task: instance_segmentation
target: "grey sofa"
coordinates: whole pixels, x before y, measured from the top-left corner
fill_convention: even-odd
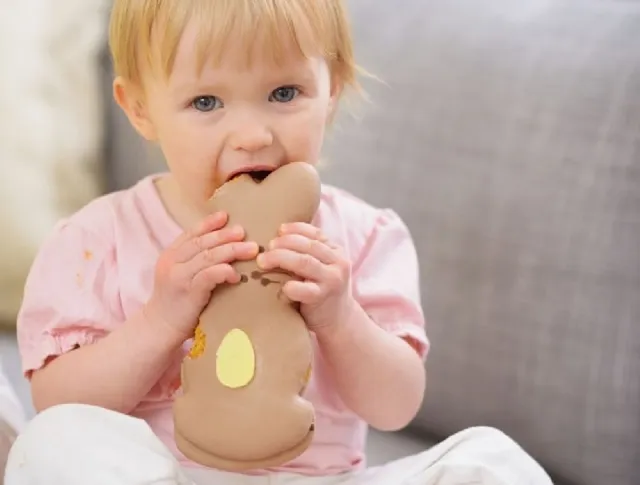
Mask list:
[[[472,425],[494,425],[509,434],[546,467],[560,485],[640,485],[640,105],[640,3],[636,1],[458,0],[406,0],[400,3],[351,0],[357,51],[362,64],[384,81],[365,80],[372,102],[358,105],[355,117],[344,112],[329,136],[324,180],[345,188],[379,206],[392,207],[404,217],[414,235],[421,261],[424,303],[432,346],[427,399],[421,414],[405,433],[372,436],[370,447],[374,463],[425,448],[435,440]],[[107,147],[110,190],[129,186],[141,175],[164,168],[158,150],[142,144],[110,102]]]

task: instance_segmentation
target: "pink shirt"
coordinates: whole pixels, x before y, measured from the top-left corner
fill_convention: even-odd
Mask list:
[[[42,367],[46,359],[98,340],[123,323],[141,308],[151,294],[155,262],[158,254],[183,232],[166,211],[155,188],[154,176],[146,177],[129,189],[106,195],[94,201],[72,216],[59,222],[42,247],[32,267],[25,289],[23,304],[18,319],[18,339],[25,376]],[[377,324],[394,334],[411,339],[424,359],[429,349],[420,302],[417,258],[409,231],[394,211],[377,209],[337,188],[324,185],[320,207],[314,222],[329,239],[347,250],[353,263],[352,285],[356,299]],[[314,404],[317,415],[314,442],[303,455],[277,470],[316,475],[344,472],[363,466],[367,425],[344,405],[329,379],[327,367],[319,352],[315,352],[312,377],[304,396]],[[167,373],[163,376],[132,414],[145,420],[164,443],[185,466],[199,466],[190,462],[176,449],[173,438],[172,401],[173,385],[178,377],[180,361],[191,343],[187,341]]]

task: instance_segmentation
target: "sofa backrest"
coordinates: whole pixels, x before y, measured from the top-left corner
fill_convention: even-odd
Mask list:
[[[442,437],[471,425],[493,425],[508,433],[557,477],[581,485],[630,485],[640,483],[640,140],[640,2],[608,1],[484,0],[409,0],[396,3],[350,0],[360,63],[383,80],[364,83],[373,102],[359,106],[357,120],[343,112],[325,150],[328,164],[324,178],[380,206],[390,206],[405,218],[414,236],[421,262],[424,304],[432,346],[427,399],[415,427]]]

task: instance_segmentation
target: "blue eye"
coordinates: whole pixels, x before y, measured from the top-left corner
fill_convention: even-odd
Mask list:
[[[295,87],[289,86],[284,86],[276,89],[272,92],[269,98],[269,101],[274,101],[280,103],[287,103],[291,101],[299,94],[299,90]]]
[[[214,96],[201,96],[196,98],[192,101],[191,106],[198,111],[205,112],[209,112],[222,106],[222,102],[218,98]]]

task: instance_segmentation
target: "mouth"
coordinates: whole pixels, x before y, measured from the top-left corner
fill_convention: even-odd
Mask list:
[[[244,169],[232,173],[227,180],[227,182],[234,180],[243,175],[247,175],[251,177],[255,182],[259,183],[265,180],[274,170],[273,168],[257,167],[254,168]]]

